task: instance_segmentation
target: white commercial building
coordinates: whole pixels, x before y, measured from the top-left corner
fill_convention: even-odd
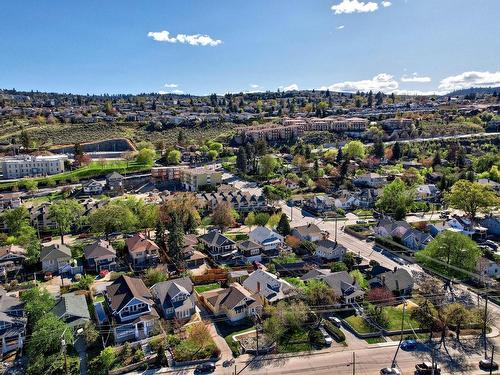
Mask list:
[[[19,155],[11,157],[7,157],[2,160],[2,170],[4,179],[13,179],[25,177],[33,177],[51,175],[64,172],[64,162],[67,158],[67,156],[63,155],[37,156],[25,155]]]

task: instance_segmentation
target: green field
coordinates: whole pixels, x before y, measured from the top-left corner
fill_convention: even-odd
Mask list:
[[[142,164],[135,162],[129,162],[121,160],[116,160],[112,161],[94,161],[83,167],[70,171],[46,177],[20,179],[20,181],[5,182],[0,184],[0,189],[6,189],[14,187],[14,186],[23,187],[27,181],[36,181],[39,186],[49,186],[64,182],[75,183],[83,179],[94,178],[100,176],[104,176],[114,171],[123,174],[134,172],[149,171],[152,166],[147,164]]]
[[[350,324],[353,329],[359,333],[369,333],[378,332],[374,328],[369,325],[362,317],[353,315],[348,317],[344,320],[346,321]]]

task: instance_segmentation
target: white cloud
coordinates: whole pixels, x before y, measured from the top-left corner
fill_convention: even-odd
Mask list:
[[[338,4],[332,5],[331,9],[337,14],[341,14],[346,13],[346,14],[355,13],[359,13],[374,12],[379,8],[377,3],[369,1],[370,2],[365,2],[357,0],[343,0]]]
[[[250,86],[252,89],[256,89],[260,88],[260,85],[256,84],[250,84]]]
[[[344,29],[345,26],[343,25],[338,26],[336,28],[337,30],[341,30]]]
[[[320,87],[322,91],[328,89],[331,91],[350,92],[355,92],[359,91],[363,92],[367,92],[371,90],[375,92],[381,91],[387,93],[393,92],[399,88],[399,85],[392,75],[385,73],[380,73],[371,79],[367,80],[353,81],[347,81],[333,84],[333,85]]]
[[[383,1],[380,3],[382,7],[390,7],[392,4],[392,2],[384,0],[385,1]]]
[[[419,76],[416,72],[411,75],[412,76],[405,75],[401,77],[401,81],[404,82],[422,83],[426,83],[431,82],[431,77],[425,76]]]
[[[172,83],[166,83],[164,86],[164,87],[169,88],[177,88],[178,86],[178,84]]]
[[[298,91],[299,89],[298,85],[294,83],[287,86],[281,86],[278,88],[283,89],[281,90],[285,92],[290,91]]]
[[[176,94],[181,95],[179,94],[183,94],[185,93],[181,90],[175,89],[177,90],[172,90],[171,92],[172,94]]]
[[[426,96],[441,95],[445,94],[445,92],[437,91],[438,90],[432,91],[413,90],[399,89],[392,92],[397,95],[405,95],[422,96]]]
[[[163,30],[158,32],[148,32],[147,36],[152,38],[154,40],[159,42],[178,43],[187,44],[195,46],[216,46],[222,43],[222,40],[214,39],[207,35],[195,34],[194,35],[178,34],[175,36],[171,35],[168,31]]]
[[[491,87],[500,86],[500,71],[494,72],[488,72],[490,71],[482,72],[474,71],[470,71],[454,76],[447,77],[440,81],[439,90],[442,91],[448,92],[460,89],[463,89],[473,87]]]

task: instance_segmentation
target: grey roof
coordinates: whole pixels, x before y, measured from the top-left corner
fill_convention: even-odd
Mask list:
[[[20,326],[23,330],[26,323],[26,319],[24,316],[24,305],[19,298],[8,295],[6,291],[2,288],[0,288],[0,321],[10,323],[17,328],[18,330]],[[0,329],[0,336],[3,336],[7,333],[6,330]]]
[[[111,304],[111,308],[116,311],[120,310],[134,298],[138,299],[149,305],[153,305],[152,295],[149,289],[145,286],[144,282],[140,279],[122,275],[106,288],[107,294]]]
[[[84,251],[85,259],[90,259],[99,258],[103,257],[116,256],[116,251],[109,242],[102,239],[100,239],[84,247]]]
[[[245,251],[244,250],[260,249],[262,246],[259,244],[250,240],[244,240],[246,241],[239,242],[237,245],[238,249]]]
[[[332,273],[330,269],[312,269],[309,271],[301,277],[301,280],[305,281],[310,279],[328,275]]]
[[[124,177],[120,174],[116,172],[113,172],[111,173],[106,176],[107,181],[108,180],[123,179]]]
[[[397,291],[407,289],[412,289],[414,284],[413,279],[411,275],[406,269],[402,268],[397,268],[396,270],[392,270],[379,274],[376,279],[370,280],[370,283],[380,281],[381,284],[391,291]]]
[[[199,239],[203,242],[210,246],[214,246],[216,247],[233,245],[236,243],[235,242],[225,236],[218,231],[217,230],[213,230],[199,237]]]
[[[179,292],[191,294],[193,290],[193,284],[189,277],[183,277],[181,278],[175,279],[162,282],[156,284],[151,287],[152,292],[159,300],[163,304],[165,300],[170,299],[176,296]]]
[[[327,240],[321,240],[316,242],[317,246],[330,251],[338,249],[342,249],[346,250],[346,248],[342,245],[336,242],[329,239],[325,239]]]
[[[310,235],[321,234],[322,232],[320,228],[315,224],[309,223],[309,224],[293,228],[293,230],[294,230],[298,232],[300,236],[306,236]]]
[[[293,286],[286,281],[277,277],[273,274],[263,270],[257,269],[248,276],[243,282],[244,287],[254,293],[260,294],[270,302],[281,300],[295,294],[295,290]]]
[[[66,245],[62,244],[50,244],[52,245],[42,247],[40,256],[40,260],[43,261],[62,259],[71,259],[71,251]]]
[[[62,295],[52,310],[53,313],[60,318],[61,318],[72,327],[84,324],[85,322],[90,320],[90,314],[87,306],[87,302],[84,294],[67,293],[67,294]]]

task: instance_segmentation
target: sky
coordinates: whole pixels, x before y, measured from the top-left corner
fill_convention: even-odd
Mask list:
[[[205,0],[37,0],[7,1],[0,1],[0,88],[86,94],[103,94],[165,92],[205,95],[215,93],[311,89],[326,89],[351,92],[368,90],[401,93],[444,93],[456,89],[474,86],[500,86],[500,0]]]

